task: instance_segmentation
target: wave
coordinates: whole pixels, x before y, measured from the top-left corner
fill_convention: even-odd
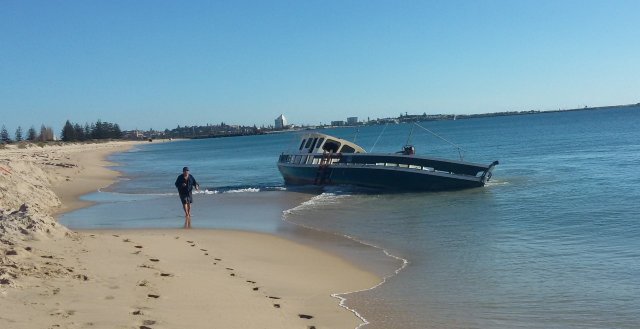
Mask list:
[[[498,180],[492,179],[485,183],[486,188],[487,187],[500,186],[508,185],[511,183],[508,181],[502,180]]]
[[[409,260],[393,254],[385,248],[347,234],[329,231],[325,231],[315,227],[294,222],[289,220],[290,216],[302,212],[315,208],[319,208],[328,205],[335,205],[341,203],[343,199],[347,198],[351,196],[352,189],[346,189],[338,187],[333,187],[328,189],[331,192],[325,192],[310,199],[293,208],[283,211],[282,220],[288,223],[323,233],[327,233],[342,237],[363,245],[379,250],[386,256],[401,262],[400,266],[394,270],[394,272],[383,277],[379,283],[369,288],[353,291],[334,293],[330,296],[339,300],[339,306],[351,312],[363,322],[355,328],[357,329],[370,323],[365,317],[356,310],[346,305],[347,295],[373,290],[385,284],[388,280],[397,275],[409,265]]]
[[[265,185],[263,186],[243,185],[238,186],[227,186],[206,188],[200,191],[194,191],[195,194],[214,194],[237,193],[255,193],[259,192],[280,191],[286,191],[287,189],[282,186],[269,186]]]

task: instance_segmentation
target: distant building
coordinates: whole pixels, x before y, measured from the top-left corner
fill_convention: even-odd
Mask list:
[[[287,128],[288,124],[286,119],[282,113],[280,116],[278,116],[275,120],[275,128],[278,129],[283,129]]]
[[[331,121],[331,125],[334,126],[343,126],[345,125],[345,121],[339,120],[341,121]]]
[[[358,123],[358,117],[348,117],[347,120],[347,124],[350,125],[357,125]]]

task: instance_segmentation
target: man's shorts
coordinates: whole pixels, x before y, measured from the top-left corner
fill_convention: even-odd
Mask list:
[[[182,203],[183,204],[187,204],[187,203],[191,204],[193,202],[193,198],[191,194],[180,194],[180,199]]]

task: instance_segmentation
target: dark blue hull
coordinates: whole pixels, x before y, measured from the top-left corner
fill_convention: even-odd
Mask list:
[[[278,167],[287,185],[350,185],[390,190],[433,191],[455,190],[482,187],[485,183],[485,177],[466,176],[447,173],[397,167],[369,166],[327,166],[323,168],[317,165],[278,163]]]

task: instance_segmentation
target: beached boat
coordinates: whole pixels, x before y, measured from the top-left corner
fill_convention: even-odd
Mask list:
[[[303,136],[298,148],[292,152],[282,152],[277,163],[286,185],[350,185],[388,190],[406,191],[435,191],[452,190],[481,187],[491,178],[492,172],[498,161],[488,165],[416,155],[414,147],[408,144],[399,153],[367,153],[363,148],[352,142],[321,133],[310,133]]]

